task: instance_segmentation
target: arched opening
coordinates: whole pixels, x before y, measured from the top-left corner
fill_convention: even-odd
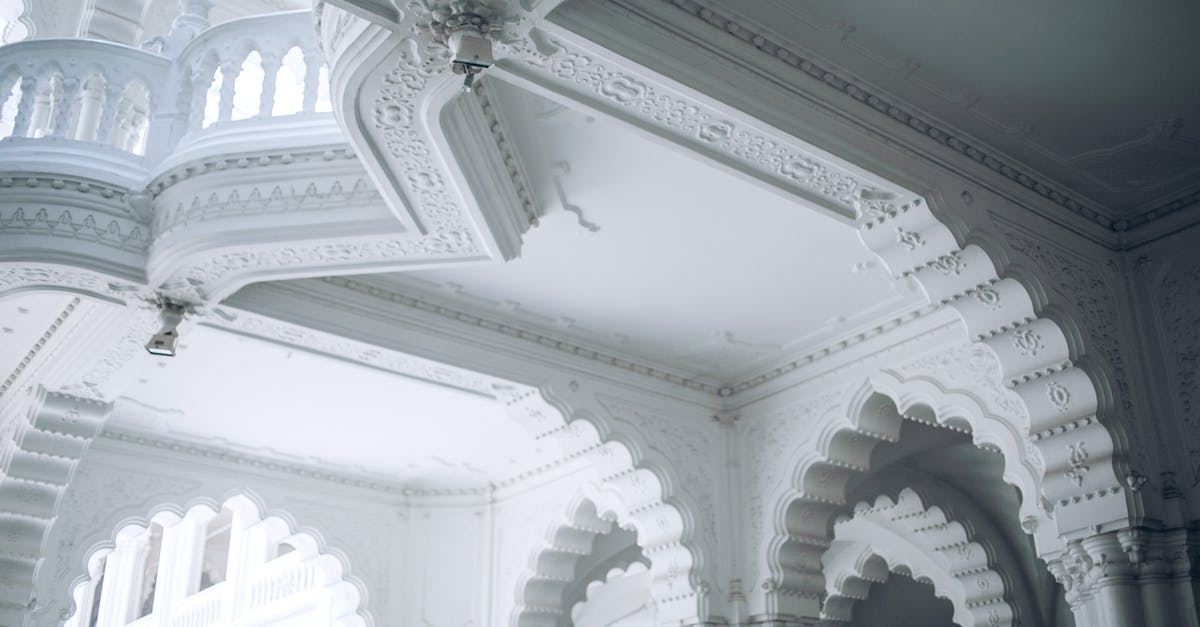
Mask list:
[[[4,74],[0,84],[0,96],[3,100],[0,106],[0,139],[13,136],[15,129],[16,117],[18,113],[23,92],[22,77],[14,71]]]
[[[589,498],[578,502],[568,520],[550,531],[547,544],[539,549],[532,561],[532,572],[526,576],[514,625],[518,626],[551,625],[556,627],[620,625],[630,627],[656,624],[656,609],[652,589],[652,563],[638,543],[638,534],[632,526],[623,527],[617,523],[617,514],[609,509],[601,513]]]
[[[875,382],[858,391],[847,405],[845,418],[827,417],[827,425],[816,439],[818,452],[803,458],[795,475],[797,488],[780,511],[787,537],[779,542],[774,564],[782,574],[778,588],[781,613],[799,615],[822,611],[827,619],[848,622],[852,618],[848,611],[832,615],[830,607],[809,606],[803,599],[817,599],[830,592],[831,581],[823,558],[837,542],[837,518],[850,514],[850,504],[861,501],[872,502],[883,493],[893,500],[906,487],[952,493],[957,506],[987,512],[973,517],[981,521],[995,521],[990,535],[1008,570],[1020,581],[1022,625],[1051,625],[1059,612],[1058,599],[1044,591],[1058,588],[1037,555],[1038,548],[1030,535],[1041,525],[1054,525],[1040,497],[1040,468],[1024,457],[1025,447],[1015,448],[995,423],[988,423],[980,406],[928,388],[920,392],[876,376]],[[866,558],[879,552],[864,552],[849,560],[862,570]]]
[[[298,46],[292,46],[282,58],[275,80],[275,91],[271,116],[282,116],[291,115],[301,112],[303,108],[305,85],[306,65],[303,53]]]
[[[224,81],[224,74],[219,65],[216,65],[212,71],[211,78],[208,83],[205,93],[203,108],[201,118],[201,128],[207,128],[218,121]]]
[[[243,61],[234,83],[233,96],[233,106],[230,120],[235,121],[242,120],[258,116],[260,112],[263,86],[265,74],[260,53],[255,49],[249,53]]]
[[[317,540],[308,534],[293,532],[288,522],[277,516],[263,516],[260,508],[245,495],[228,498],[220,507],[205,504],[195,505],[181,514],[169,506],[146,519],[125,524],[115,533],[112,540],[90,552],[86,576],[73,586],[74,611],[64,623],[67,627],[89,627],[100,624],[126,624],[143,618],[161,625],[205,625],[237,619],[239,625],[268,626],[300,624],[335,627],[365,627],[369,617],[360,606],[361,588],[346,579],[344,562],[322,551]]]

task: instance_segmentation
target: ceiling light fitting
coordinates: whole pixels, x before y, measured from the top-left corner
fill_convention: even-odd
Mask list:
[[[162,326],[159,332],[153,335],[146,345],[146,349],[150,354],[158,356],[175,356],[178,340],[178,327],[181,322],[186,311],[185,305],[164,298],[159,304],[159,316]]]
[[[463,90],[469,93],[472,89],[475,75],[493,64],[492,40],[488,36],[490,26],[487,18],[477,13],[464,10],[462,6],[452,5],[453,11],[437,15],[430,26],[431,30],[445,42],[451,53],[451,68],[454,73],[464,75]]]

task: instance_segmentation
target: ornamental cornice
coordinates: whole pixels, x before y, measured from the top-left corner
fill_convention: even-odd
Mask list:
[[[710,0],[658,0],[661,4],[673,7],[712,26],[725,36],[727,41],[731,38],[768,56],[775,62],[782,62],[814,79],[814,83],[873,109],[895,124],[911,130],[980,164],[1048,201],[1112,233],[1121,233],[1159,219],[1193,205],[1200,199],[1200,192],[1193,192],[1125,218],[1114,219],[1107,208],[1090,206],[1089,202],[1079,200],[1073,192],[1022,166],[1005,160],[1000,152],[958,131],[944,127],[915,112],[914,108],[884,92],[845,75],[814,58],[776,40],[773,35],[756,24],[748,24],[726,13]],[[646,20],[645,8],[625,0],[615,0],[622,11]],[[657,30],[670,30],[671,24],[655,20]]]
[[[227,466],[240,467],[254,471],[284,474],[306,480],[312,480],[403,496],[485,496],[493,489],[488,484],[471,487],[439,488],[423,488],[410,486],[393,478],[322,461],[319,465],[277,458],[247,450],[242,450],[233,443],[222,441],[220,445],[201,443],[187,439],[109,425],[99,434],[102,439],[161,451],[165,454],[207,460],[213,463]]]

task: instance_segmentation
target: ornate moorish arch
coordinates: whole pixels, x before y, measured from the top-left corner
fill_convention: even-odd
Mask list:
[[[1009,602],[1008,580],[991,559],[992,550],[975,537],[969,526],[953,519],[941,507],[930,505],[914,490],[905,487],[895,499],[885,495],[878,496],[873,503],[861,502],[856,505],[852,516],[840,518],[834,525],[832,543],[822,556],[827,595],[821,614],[822,620],[835,624],[851,622],[853,603],[867,598],[871,584],[885,582],[891,572],[901,573],[932,584],[936,595],[950,600],[954,609],[954,622],[964,626],[1004,627],[1019,624],[1016,610]]]
[[[672,488],[680,484],[663,465],[642,460],[645,443],[627,442],[630,436],[613,434],[598,412],[580,409],[573,412],[556,407],[569,407],[556,386],[546,385],[547,391],[513,385],[497,387],[497,394],[511,415],[538,439],[557,443],[567,459],[584,458],[592,465],[592,479],[572,501],[564,518],[553,525],[544,542],[535,550],[530,569],[519,584],[518,605],[511,622],[517,626],[553,624],[570,609],[563,606],[562,591],[573,575],[575,564],[596,535],[610,531],[612,521],[637,533],[637,543],[650,561],[651,594],[657,605],[660,621],[674,623],[704,622],[707,611],[707,589],[701,582],[702,547],[692,539],[693,517],[689,509],[672,496]],[[609,431],[608,437],[602,436],[601,429]],[[559,400],[553,406],[546,398]]]
[[[768,545],[768,566],[771,578],[766,585],[771,612],[786,616],[812,615],[827,590],[820,559],[832,540],[832,522],[846,511],[847,488],[853,480],[869,471],[871,453],[879,443],[898,441],[902,422],[907,419],[948,428],[970,435],[976,446],[998,451],[1004,458],[1003,480],[1022,492],[1021,523],[1026,532],[1033,533],[1040,553],[1062,549],[1053,513],[1040,496],[1045,493],[1042,462],[1034,448],[1026,446],[1013,417],[996,415],[972,393],[945,389],[931,381],[919,378],[902,379],[896,372],[879,371],[848,392],[846,397],[823,417],[814,436],[789,462],[792,469],[791,484],[774,502],[775,537]]]
[[[325,547],[320,535],[299,529],[288,513],[269,510],[252,494],[240,492],[219,503],[212,499],[198,499],[185,508],[173,503],[159,503],[147,516],[127,517],[116,526],[109,539],[95,544],[85,552],[84,571],[70,586],[71,608],[63,624],[68,627],[83,626],[98,612],[120,622],[123,616],[136,616],[149,609],[174,621],[215,621],[237,616],[239,621],[272,620],[280,614],[328,617],[339,627],[368,627],[375,622],[365,606],[366,587],[352,575],[345,555]],[[220,522],[229,526],[227,567],[224,580],[204,588],[202,570],[178,567],[177,560],[194,561],[203,550],[208,523],[224,516]],[[154,551],[149,547],[152,527],[158,528]],[[147,555],[160,555],[158,565],[147,565]],[[153,591],[146,602],[135,591]],[[147,573],[153,573],[153,584],[144,579]]]

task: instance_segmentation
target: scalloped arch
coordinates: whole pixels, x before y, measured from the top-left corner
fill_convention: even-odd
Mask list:
[[[195,497],[183,505],[169,501],[152,506],[144,516],[125,516],[119,520],[108,538],[94,544],[84,552],[83,572],[71,582],[69,616],[63,624],[69,627],[79,625],[75,615],[90,597],[101,559],[112,552],[124,538],[132,538],[147,532],[151,524],[169,526],[188,520],[203,522],[227,510],[245,522],[247,526],[260,525],[268,541],[290,545],[292,551],[279,559],[292,561],[297,574],[281,579],[273,576],[274,594],[288,585],[306,581],[313,589],[324,589],[330,596],[329,605],[336,614],[338,627],[369,627],[375,623],[367,607],[367,590],[363,582],[351,574],[349,560],[343,552],[327,547],[319,530],[300,526],[289,512],[267,508],[261,498],[249,490],[239,490],[230,494],[220,502],[210,497]]]
[[[918,580],[931,583],[937,595],[949,600],[954,608],[954,620],[958,625],[1001,627],[1019,624],[1017,613],[1008,600],[1007,578],[1000,573],[990,557],[992,551],[970,535],[967,525],[949,518],[940,507],[927,505],[915,491],[905,487],[895,500],[885,495],[878,497],[874,503],[861,502],[856,506],[852,517],[844,517],[834,525],[834,540],[821,557],[828,596],[821,615],[822,620],[837,624],[851,621],[853,603],[867,598],[870,584],[887,581],[888,572],[902,572]]]
[[[777,599],[784,613],[801,614],[803,599],[820,599],[826,585],[819,559],[831,539],[830,522],[844,511],[847,485],[857,475],[869,472],[870,454],[881,442],[897,442],[904,419],[930,423],[969,434],[976,446],[997,448],[1005,459],[1003,480],[1022,492],[1021,521],[1039,527],[1053,523],[1052,515],[1042,508],[1042,466],[1035,449],[1024,446],[1024,439],[1008,419],[988,412],[975,395],[960,391],[949,391],[934,382],[923,378],[901,379],[895,372],[879,371],[848,392],[846,399],[827,410],[811,443],[801,449],[792,461],[792,482],[773,507],[776,535],[769,546],[769,566],[774,577]],[[955,423],[966,423],[971,429],[959,428]]]
[[[1039,451],[1045,466],[1042,483],[1043,492],[1055,505],[1058,530],[1064,535],[1087,529],[1108,530],[1129,526],[1140,497],[1124,489],[1115,466],[1125,440],[1100,423],[1097,414],[1108,410],[1104,387],[1071,360],[1081,350],[1073,324],[1064,325],[1046,316],[1049,295],[1043,275],[1031,267],[1025,284],[1010,277],[1026,265],[1009,257],[1010,247],[995,245],[986,228],[952,233],[949,224],[964,225],[945,210],[946,216],[935,215],[928,203],[918,200],[901,207],[894,207],[862,221],[859,233],[863,244],[877,255],[895,277],[912,277],[923,289],[931,302],[952,308],[964,323],[970,340],[992,352],[999,370],[999,382],[1016,393],[1029,416],[1029,424],[1022,432]],[[1066,317],[1073,321],[1081,320],[1068,306]],[[1070,451],[1087,451],[1083,462]],[[943,199],[935,194],[933,200],[943,205]],[[1053,299],[1058,307],[1065,299]],[[991,253],[980,245],[991,245]]]
[[[637,530],[639,545],[651,561],[652,594],[658,605],[660,617],[674,617],[683,622],[700,620],[704,594],[700,576],[701,552],[692,538],[693,515],[672,493],[677,483],[666,461],[653,454],[635,432],[617,428],[586,400],[591,396],[582,393],[577,384],[546,384],[542,389],[513,385],[496,386],[497,395],[512,417],[537,439],[556,443],[566,458],[587,458],[595,472],[594,480],[583,488],[565,517],[553,529],[571,529],[585,499],[601,512],[610,512],[621,526]],[[520,584],[519,605],[513,616],[513,625],[538,625],[547,616],[563,614],[561,594],[543,592],[553,586],[531,586]],[[541,561],[535,558],[528,578],[548,579],[542,575],[564,576],[561,571],[540,573]],[[556,532],[551,532],[548,543],[534,554],[563,552],[555,547]],[[571,403],[582,398],[585,402]]]

